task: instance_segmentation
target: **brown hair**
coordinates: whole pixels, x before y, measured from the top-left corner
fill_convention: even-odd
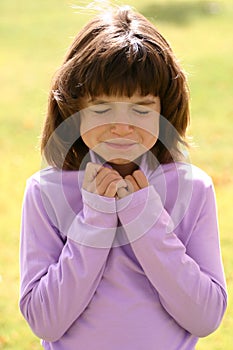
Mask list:
[[[93,98],[103,94],[110,95],[131,97],[135,92],[139,92],[143,97],[149,94],[160,97],[161,103],[161,114],[174,128],[160,127],[159,139],[151,150],[160,163],[167,163],[178,159],[180,154],[179,143],[187,144],[185,140],[186,129],[189,121],[189,94],[185,75],[168,43],[153,25],[144,16],[125,7],[120,7],[112,11],[96,17],[92,20],[78,33],[66,55],[64,62],[54,77],[49,97],[47,115],[42,134],[41,149],[48,163],[63,169],[77,170],[88,150],[81,137],[69,144],[69,136],[72,140],[73,126],[67,131],[65,139],[61,134],[55,132],[65,119],[84,108],[83,103],[84,97],[89,96]],[[160,140],[166,140],[165,144]],[[78,127],[78,117],[76,121]]]

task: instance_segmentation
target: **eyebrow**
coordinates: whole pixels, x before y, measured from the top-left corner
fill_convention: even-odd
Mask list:
[[[134,104],[145,105],[150,105],[155,104],[157,103],[153,100],[142,100],[144,101],[140,101],[134,102]]]
[[[103,100],[98,100],[94,98],[95,99],[92,99],[88,100],[88,103],[103,104],[111,103],[112,102],[108,102]]]
[[[90,99],[88,102],[88,103],[103,104],[107,104],[117,102],[124,102],[122,101],[107,101],[94,99]],[[148,100],[144,100],[140,101],[132,102],[132,104],[143,105],[152,105],[157,103],[153,100],[149,99]],[[126,103],[128,103],[127,101]]]

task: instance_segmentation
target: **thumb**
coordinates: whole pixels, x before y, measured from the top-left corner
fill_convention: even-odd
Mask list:
[[[124,185],[124,186],[119,187],[117,191],[117,195],[118,199],[124,198],[126,196],[134,192],[134,187],[130,181],[126,179],[123,180],[125,184]]]

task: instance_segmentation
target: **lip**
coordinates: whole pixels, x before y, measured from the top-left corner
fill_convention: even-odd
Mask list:
[[[129,142],[125,141],[121,142],[117,141],[119,142],[111,141],[113,142],[105,142],[106,145],[111,148],[116,149],[126,150],[131,148],[137,144],[136,142]]]

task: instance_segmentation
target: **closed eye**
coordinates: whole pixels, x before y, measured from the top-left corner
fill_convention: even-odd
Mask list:
[[[106,113],[112,109],[108,108],[107,109],[101,110],[95,110],[93,111],[97,114],[102,114]]]
[[[134,109],[133,110],[133,111],[140,115],[146,115],[150,112],[147,110],[143,110],[145,111]]]

